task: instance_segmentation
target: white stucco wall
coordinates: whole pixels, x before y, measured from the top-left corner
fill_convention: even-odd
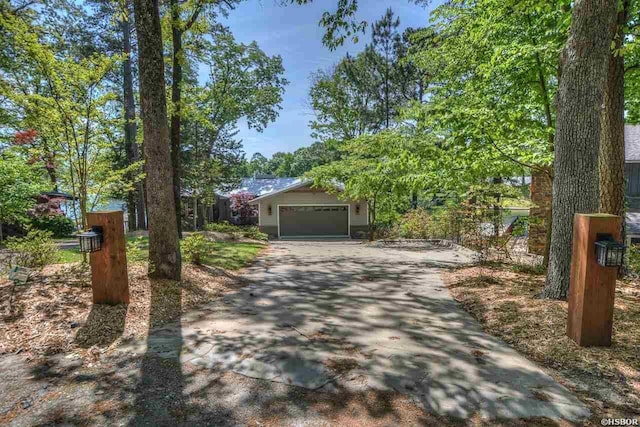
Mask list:
[[[259,201],[259,217],[261,226],[277,226],[277,217],[278,205],[283,205],[287,204],[292,205],[300,204],[301,205],[346,204],[350,204],[350,222],[351,226],[366,226],[368,223],[367,206],[366,202],[359,202],[339,199],[337,196],[322,192],[288,192],[281,193]],[[359,213],[356,213],[356,205],[360,206]],[[270,204],[271,208],[271,215],[268,214]]]

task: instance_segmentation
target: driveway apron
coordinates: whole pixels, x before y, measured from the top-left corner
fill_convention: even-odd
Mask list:
[[[246,286],[216,302],[183,317],[180,323],[155,330],[147,341],[125,345],[123,351],[155,354],[161,357],[179,358],[181,362],[326,392],[340,391],[393,390],[403,393],[428,412],[463,418],[479,415],[484,418],[521,418],[544,417],[577,421],[589,416],[589,411],[577,398],[538,367],[501,341],[483,332],[479,324],[454,301],[440,279],[439,269],[470,262],[468,253],[459,249],[436,246],[412,250],[371,246],[356,241],[275,242],[271,250],[243,274]],[[181,337],[176,340],[175,333],[179,327]]]

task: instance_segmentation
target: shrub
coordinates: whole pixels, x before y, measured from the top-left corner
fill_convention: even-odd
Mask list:
[[[513,229],[511,235],[515,237],[521,237],[527,235],[529,228],[529,217],[519,217],[516,221],[513,227]]]
[[[206,229],[213,232],[228,233],[239,232],[242,228],[226,221],[223,221],[218,223],[213,223],[207,224]]]
[[[419,208],[411,210],[404,214],[397,223],[392,232],[392,234],[402,238],[417,239],[448,239],[459,242],[462,232],[462,216],[459,210],[451,207],[443,207],[435,209],[431,212],[423,208]]]
[[[76,230],[73,220],[63,215],[54,215],[50,216],[40,216],[31,218],[30,223],[31,227],[35,229],[51,232],[53,237],[58,238],[67,237],[73,234]]]
[[[261,232],[257,226],[250,226],[244,228],[244,237],[256,240],[265,241],[269,240],[268,239],[268,235],[265,233]]]
[[[182,250],[187,260],[192,263],[197,265],[201,264],[203,258],[209,254],[211,247],[210,242],[203,233],[193,233],[182,240]]]
[[[240,218],[244,219],[258,215],[258,211],[256,207],[249,202],[257,196],[247,192],[243,192],[235,194],[231,195],[230,200],[230,207],[232,211],[237,214]]]
[[[126,243],[127,259],[128,262],[140,262],[145,260],[146,258],[145,250],[147,246],[147,242],[143,236],[140,236],[135,239]]]
[[[219,223],[212,223],[207,225],[206,229],[209,231],[223,233],[227,233],[231,235],[232,239],[238,239],[241,237],[264,241],[268,241],[268,235],[261,232],[257,226],[238,226],[224,221]]]
[[[52,238],[52,233],[49,231],[30,229],[26,236],[21,238],[13,237],[8,238],[6,245],[8,249],[14,252],[12,259],[12,264],[30,268],[40,268],[58,261],[59,251],[57,246]]]
[[[427,239],[432,237],[429,227],[430,223],[432,220],[431,216],[426,209],[418,208],[409,211],[403,215],[397,225],[397,233],[400,237],[412,239]]]
[[[636,277],[640,276],[640,245],[636,244],[631,244],[627,251],[627,265],[628,273]]]

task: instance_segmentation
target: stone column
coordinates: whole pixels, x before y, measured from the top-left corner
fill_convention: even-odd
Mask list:
[[[528,252],[539,255],[544,255],[547,230],[547,223],[552,201],[552,183],[549,175],[539,170],[532,171],[530,190],[531,200],[534,205],[530,210],[529,219],[528,246]]]

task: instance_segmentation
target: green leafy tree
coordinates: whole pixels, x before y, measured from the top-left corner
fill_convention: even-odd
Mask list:
[[[114,109],[115,97],[106,84],[106,76],[117,64],[120,58],[91,53],[87,56],[82,56],[82,50],[60,51],[56,42],[51,42],[51,29],[25,17],[3,12],[0,16],[0,24],[4,30],[2,43],[9,48],[7,54],[25,67],[21,72],[12,65],[2,69],[0,91],[5,99],[5,104],[15,117],[13,125],[36,130],[37,135],[32,138],[30,143],[21,145],[31,156],[43,160],[55,187],[60,185],[79,199],[77,205],[72,205],[77,225],[86,226],[86,212],[99,203],[100,199],[123,184],[123,170],[114,170],[111,163],[111,152],[116,136],[113,131],[120,119]]]
[[[24,158],[17,155],[8,150],[0,153],[0,243],[3,239],[2,224],[23,224],[28,221],[27,214],[30,209],[34,207],[39,193],[47,190],[47,183],[40,165],[36,164],[29,164]]]

